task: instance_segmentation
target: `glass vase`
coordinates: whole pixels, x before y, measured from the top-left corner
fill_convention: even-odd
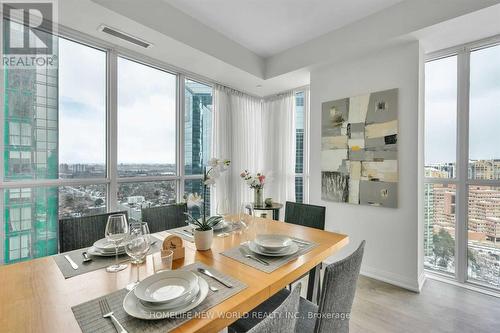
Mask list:
[[[255,188],[254,191],[254,206],[259,207],[263,207],[264,205],[263,193],[263,189],[261,188]]]

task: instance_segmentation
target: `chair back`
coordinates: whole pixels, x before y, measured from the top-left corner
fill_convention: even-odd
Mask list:
[[[364,251],[365,241],[363,240],[357,249],[347,257],[339,261],[329,265],[325,269],[324,278],[318,312],[321,314],[330,314],[330,316],[318,316],[315,326],[315,333],[349,333],[349,320],[356,289],[357,282]]]
[[[296,320],[296,316],[293,315],[298,312],[300,296],[301,284],[298,283],[284,301],[275,310],[247,332],[248,333],[265,333],[278,332],[291,333],[295,332]]]
[[[153,233],[166,230],[183,226],[186,226],[186,221],[187,219],[184,213],[187,212],[187,203],[180,203],[178,204],[174,204],[162,206],[147,208],[142,208],[142,221],[147,222],[150,232]]]
[[[326,208],[322,206],[311,205],[307,204],[292,202],[287,201],[285,209],[285,217],[284,221],[290,223],[324,230],[325,224],[325,218]]]
[[[114,212],[73,218],[64,218],[59,220],[59,251],[60,253],[92,246],[95,241],[105,237],[105,230],[107,222],[109,216],[115,214],[125,214],[127,217],[127,211],[122,211],[118,212]]]

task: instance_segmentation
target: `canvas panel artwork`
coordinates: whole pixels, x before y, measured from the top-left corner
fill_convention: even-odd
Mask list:
[[[357,204],[397,208],[398,170],[397,141],[398,137],[398,89],[392,89],[363,95],[326,102],[322,103],[322,138],[321,145],[322,199],[331,201]]]

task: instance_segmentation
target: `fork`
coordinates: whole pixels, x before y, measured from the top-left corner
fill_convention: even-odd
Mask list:
[[[104,318],[111,318],[111,320],[117,332],[122,333],[128,333],[125,329],[119,322],[113,314],[113,311],[111,310],[109,305],[106,299],[103,298],[99,300],[99,304],[103,319]]]

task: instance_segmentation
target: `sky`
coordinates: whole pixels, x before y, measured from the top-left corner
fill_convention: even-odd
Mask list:
[[[119,58],[118,67],[118,163],[175,163],[176,134],[175,105],[176,76],[125,59]],[[106,134],[106,56],[104,52],[60,38],[59,47],[59,145],[59,163],[105,163]]]
[[[500,159],[500,45],[472,52],[471,57],[469,143],[469,159]],[[426,63],[426,75],[425,129],[425,155],[426,165],[434,163],[449,162],[455,162],[456,158],[457,92],[457,57],[455,56]]]

